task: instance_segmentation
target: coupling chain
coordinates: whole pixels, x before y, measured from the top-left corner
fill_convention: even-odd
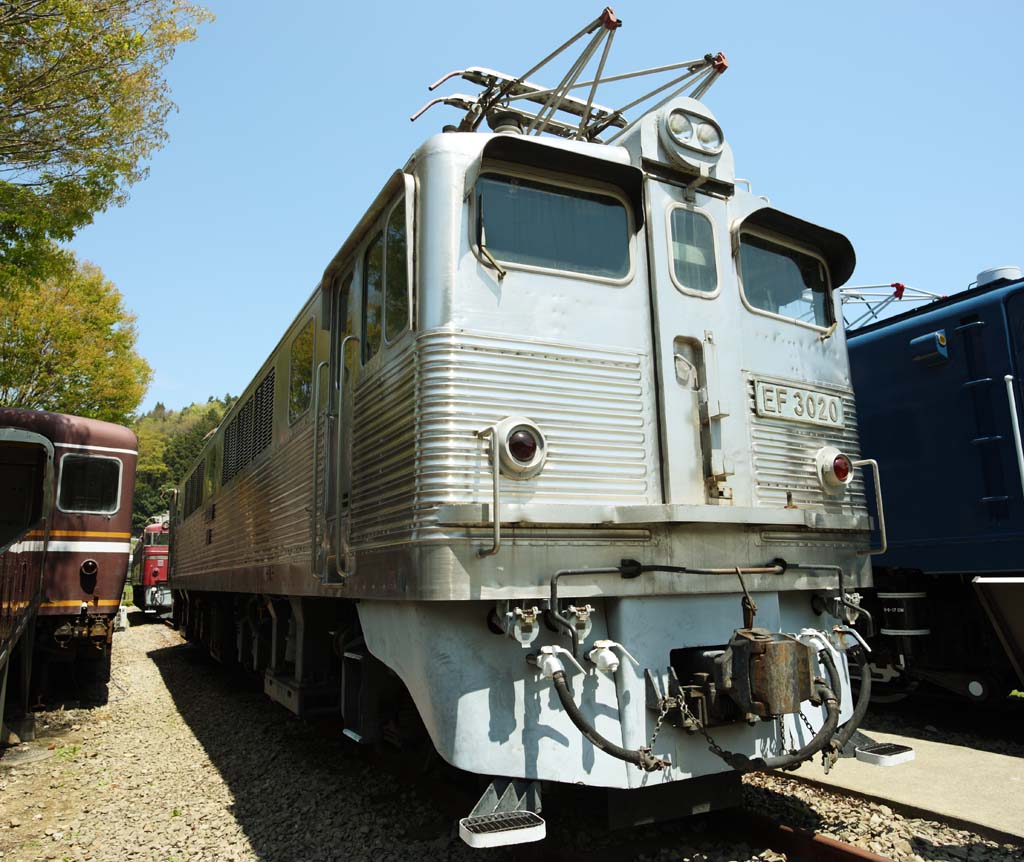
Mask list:
[[[709,749],[718,756],[725,758],[728,754],[712,737],[705,726],[690,709],[682,696],[662,698],[660,712],[658,716],[649,746],[649,750],[653,751],[654,744],[661,729],[665,719],[670,711],[675,708],[679,709],[681,713],[703,737],[708,744]]]

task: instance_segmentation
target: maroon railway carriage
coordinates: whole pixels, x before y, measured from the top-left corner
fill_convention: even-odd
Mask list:
[[[52,442],[46,435],[27,427],[20,413],[0,408],[0,716],[3,726],[0,730],[0,744],[6,743],[13,732],[24,738],[32,737],[29,707],[33,627],[40,599],[45,549],[53,507],[54,449]],[[28,540],[29,532],[40,538]],[[29,550],[41,544],[44,550]]]
[[[133,553],[130,576],[133,596],[133,604],[139,609],[145,611],[154,611],[159,614],[170,613],[173,595],[167,585],[169,540],[169,515],[165,514],[153,518],[145,527]]]
[[[43,554],[41,596],[35,628],[34,689],[44,694],[54,663],[70,664],[76,680],[86,686],[90,699],[104,699],[109,676],[111,636],[127,574],[138,439],[129,429],[107,422],[45,412],[7,411],[21,426],[51,440],[54,454],[53,510],[48,535],[38,529],[28,532],[20,545],[24,551]]]

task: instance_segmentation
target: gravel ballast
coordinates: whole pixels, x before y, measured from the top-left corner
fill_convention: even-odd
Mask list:
[[[343,738],[334,722],[302,722],[264,697],[258,683],[237,681],[166,626],[133,613],[131,627],[115,636],[110,703],[97,708],[59,710],[38,715],[38,740],[8,750],[0,760],[0,861],[33,862],[37,860],[203,862],[359,860],[482,860],[512,859],[513,850],[471,851],[453,833],[452,790],[440,782],[407,781],[382,768],[380,759]],[[897,860],[989,860],[1001,862],[1024,859],[1024,847],[1000,844],[941,824],[905,818],[883,806],[844,798],[778,776],[750,776],[745,791],[748,805],[791,825],[823,831]],[[722,840],[722,817],[605,833],[596,823],[560,822],[551,812],[547,848],[564,846],[600,858],[715,862],[786,859],[781,853]]]

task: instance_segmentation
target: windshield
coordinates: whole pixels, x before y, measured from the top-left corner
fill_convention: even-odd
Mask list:
[[[612,196],[565,188],[523,178],[494,174],[480,176],[476,186],[478,231],[477,238],[495,258],[504,262],[578,273],[612,279],[625,278],[630,270],[630,240],[628,216],[624,204]]]
[[[748,302],[756,308],[778,315],[825,328],[831,324],[828,274],[823,263],[817,257],[754,234],[742,233],[740,240],[740,273],[743,291]]]

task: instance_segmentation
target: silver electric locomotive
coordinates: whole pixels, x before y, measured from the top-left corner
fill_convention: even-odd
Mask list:
[[[579,783],[607,788],[704,787],[684,811],[711,803],[713,775],[727,781],[750,769],[787,766],[821,753],[831,764],[863,715],[867,692],[855,703],[848,667],[863,658],[851,625],[858,612],[856,587],[869,585],[870,529],[854,402],[836,289],[852,275],[855,253],[845,237],[772,207],[737,180],[726,132],[700,98],[726,66],[721,54],[665,68],[678,73],[657,104],[633,121],[594,102],[595,83],[579,84],[580,66],[554,90],[479,67],[456,73],[480,92],[437,99],[466,111],[461,122],[426,140],[388,182],[329,264],[315,292],[206,446],[175,500],[171,550],[176,619],[219,658],[263,674],[267,693],[297,712],[340,707],[347,735],[364,742],[406,733],[410,703],[440,755],[459,768],[497,778],[462,834],[475,845],[538,837],[537,781]],[[607,11],[582,33],[592,55],[619,23]]]

